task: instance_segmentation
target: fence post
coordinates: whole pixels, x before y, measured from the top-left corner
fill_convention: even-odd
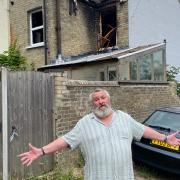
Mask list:
[[[2,98],[2,131],[3,139],[2,137],[3,143],[3,154],[2,152],[3,156],[3,180],[8,180],[8,119],[7,112],[8,114],[7,107],[7,70],[6,68],[2,68]]]

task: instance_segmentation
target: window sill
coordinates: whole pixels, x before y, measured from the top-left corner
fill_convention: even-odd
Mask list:
[[[30,49],[42,47],[44,46],[44,42],[40,43],[39,43],[31,45],[26,47],[26,49]]]
[[[169,82],[165,80],[163,81],[164,80],[160,81],[146,80],[120,80],[119,79],[118,84],[154,84],[159,85],[157,84],[161,85],[164,84],[168,84]]]

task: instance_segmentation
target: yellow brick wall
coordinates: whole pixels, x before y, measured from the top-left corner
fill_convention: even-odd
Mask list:
[[[78,8],[77,15],[69,15],[69,1],[65,0],[60,0],[60,30],[61,56],[68,56],[77,55],[97,50],[97,38],[98,34],[99,22],[98,11],[82,2],[78,1]],[[20,48],[21,53],[28,59],[28,63],[34,63],[35,67],[39,67],[45,64],[44,55],[44,47],[32,48],[27,48],[29,45],[29,28],[28,11],[32,10],[38,7],[43,7],[43,0],[38,1],[34,0],[27,1],[19,0],[14,2],[14,6],[10,4],[10,22],[11,36],[11,40],[16,39],[18,40],[18,44]],[[47,39],[48,63],[57,57],[57,53],[56,22],[56,6],[55,1],[46,0],[47,12],[46,16],[47,18]],[[124,47],[128,45],[128,3],[126,3],[121,5],[117,2],[117,45],[120,47]]]

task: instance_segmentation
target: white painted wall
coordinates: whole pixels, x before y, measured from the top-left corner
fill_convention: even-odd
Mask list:
[[[9,4],[9,0],[0,0],[0,53],[1,53],[6,50],[8,49],[9,43],[9,13],[8,8]]]
[[[167,64],[175,66],[180,67],[180,0],[128,0],[129,10],[129,43],[130,47],[152,43],[157,43],[162,42],[165,38],[167,41]],[[180,75],[178,75],[176,79],[180,81]]]

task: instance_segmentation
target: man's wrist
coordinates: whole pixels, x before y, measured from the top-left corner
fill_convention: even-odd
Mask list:
[[[167,142],[168,138],[168,136],[166,134],[163,141],[166,142]]]
[[[42,156],[46,155],[45,151],[44,151],[43,147],[41,147],[42,155]]]

